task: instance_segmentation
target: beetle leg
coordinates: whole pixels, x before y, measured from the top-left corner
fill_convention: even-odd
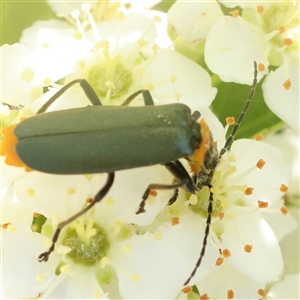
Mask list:
[[[67,84],[56,93],[38,110],[37,114],[44,113],[50,106],[52,104],[65,92],[72,86],[77,83],[79,83],[86,95],[89,100],[93,106],[98,105],[102,105],[101,101],[100,100],[95,92],[89,83],[84,79],[77,79],[72,81]]]
[[[52,238],[52,244],[48,251],[45,252],[39,255],[38,259],[41,263],[42,261],[47,262],[50,255],[53,251],[55,247],[55,244],[57,241],[61,231],[64,227],[85,213],[92,208],[95,204],[99,202],[103,199],[110,189],[114,181],[115,173],[108,173],[108,177],[106,182],[104,186],[101,189],[94,197],[92,202],[86,207],[82,210],[77,213],[66,220],[62,222],[60,222],[57,226],[57,228]]]
[[[137,91],[131,95],[120,105],[125,106],[126,106],[130,104],[137,96],[141,94],[143,95],[144,103],[146,106],[153,105],[154,105],[154,101],[149,91],[141,89]]]
[[[169,200],[168,204],[169,206],[173,204],[177,199],[179,194],[179,189],[177,189],[179,188],[175,189],[173,195]]]
[[[191,178],[184,167],[183,166],[177,159],[176,161],[164,164],[164,165],[174,176],[176,180],[176,183],[171,185],[157,184],[150,184],[147,188],[143,196],[138,211],[135,213],[138,214],[145,212],[145,203],[151,191],[152,190],[163,189],[161,190],[168,189],[177,189],[180,187],[185,186],[188,192],[193,193],[195,193],[196,189],[196,188]],[[178,198],[176,197],[171,204]],[[173,196],[171,199],[173,199],[174,195]]]

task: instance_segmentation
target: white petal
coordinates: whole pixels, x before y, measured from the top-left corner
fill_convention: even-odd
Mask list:
[[[47,290],[42,296],[42,298],[47,299],[109,299],[103,291],[99,285],[96,279],[93,269],[86,268],[84,272],[71,276],[64,274],[60,274]]]
[[[12,233],[2,230],[2,252],[1,256],[2,284],[2,295],[4,299],[21,298],[35,298],[46,289],[54,278],[55,275],[48,275],[43,282],[38,282],[36,278],[39,274],[46,273],[49,268],[49,264],[45,263],[39,263],[37,259],[39,254],[44,251],[43,242],[44,238],[40,234],[18,230]]]
[[[252,280],[245,274],[241,272],[225,261],[222,265],[218,267],[216,266],[214,271],[208,276],[197,284],[197,288],[201,293],[201,295],[206,293],[210,299],[228,299],[227,292],[228,290],[232,290],[234,293],[234,299],[259,299],[257,292],[260,288],[264,289],[264,286],[254,280]]]
[[[176,34],[182,37],[185,43],[193,43],[201,39],[205,39],[211,27],[217,19],[223,16],[223,14],[217,1],[206,2],[198,1],[194,2],[186,1],[182,1],[174,3],[168,12],[168,24],[175,28]]]
[[[36,62],[39,67],[38,72],[43,75],[43,80],[46,76],[53,82],[66,76],[73,71],[76,65],[76,62],[80,57],[78,49],[78,41],[74,36],[75,30],[71,28],[66,28],[66,24],[63,22],[55,21],[38,21],[32,26],[24,31],[20,41],[23,45],[27,46],[34,54]]]
[[[286,275],[283,280],[273,285],[270,289],[268,293],[268,299],[299,299],[299,288],[300,274],[299,273],[295,274]]]
[[[277,239],[269,225],[262,218],[258,212],[250,213],[240,213],[233,218],[224,222],[224,234],[222,234],[222,246],[231,252],[231,257],[227,258],[228,262],[229,263],[244,273],[254,281],[261,283],[263,285],[270,281],[278,280],[283,269],[283,262],[281,253]],[[247,243],[253,246],[252,251],[248,253],[244,251],[244,247]]]
[[[142,77],[145,89],[150,84],[155,88],[151,91],[152,95],[164,104],[177,102],[175,95],[179,93],[181,96],[180,101],[190,107],[192,111],[195,110],[201,110],[202,107],[208,107],[211,103],[215,96],[217,91],[211,84],[211,79],[207,72],[200,66],[177,52],[169,50],[160,50],[151,62],[143,74],[143,79]],[[177,77],[176,81],[172,83],[169,79],[173,76]]]
[[[159,228],[158,232],[153,235],[147,234],[143,236],[136,236],[127,243],[132,246],[132,252],[127,254],[126,259],[124,257],[122,262],[120,261],[116,269],[119,279],[120,293],[124,298],[155,299],[173,299],[180,292],[183,287],[184,282],[188,279],[194,267],[199,255],[203,234],[203,227],[195,218],[191,221],[187,219],[174,226],[166,224]],[[209,254],[203,263],[202,270],[204,272],[201,277],[207,272],[210,272],[211,268],[206,269],[206,265],[212,265]],[[154,237],[161,233],[162,238],[158,240]],[[132,276],[135,273],[138,277]],[[202,235],[198,236],[201,231]],[[196,243],[197,247],[192,242]]]
[[[30,93],[33,88],[39,85],[43,78],[39,78],[36,73],[37,69],[37,66],[35,62],[34,55],[27,48],[22,45],[18,44],[9,45],[5,44],[0,48],[1,52],[1,101],[13,105],[17,106],[21,104],[25,104],[27,101],[32,100]],[[33,77],[30,82],[26,82],[21,79],[21,73],[26,70],[31,70],[33,73]]]
[[[234,175],[229,177],[231,184],[228,185],[244,184],[255,189],[251,195],[245,195],[242,199],[250,206],[257,207],[257,200],[266,201],[270,203],[276,202],[284,194],[279,191],[281,184],[288,185],[290,169],[286,163],[282,154],[278,149],[264,142],[247,139],[241,139],[233,142],[231,149],[236,156],[237,166],[237,171]],[[263,159],[266,163],[261,170],[257,168],[248,175],[247,176],[239,177],[239,175],[254,166],[255,166],[259,159]]]
[[[155,167],[136,168],[138,169],[120,171],[115,174],[115,182],[105,198],[96,208],[99,215],[103,214],[103,211],[107,213],[104,214],[111,219],[110,223],[115,221],[116,219],[126,223],[134,223],[143,226],[151,224],[156,215],[161,211],[171,196],[173,191],[157,190],[157,197],[149,196],[145,208],[146,212],[136,215],[138,209],[144,193],[149,184],[155,183],[172,184],[173,176],[162,166],[153,166]],[[113,204],[108,206],[105,200],[111,197],[113,200]],[[93,186],[100,187],[104,185],[100,183]]]
[[[296,131],[300,131],[299,124],[299,60],[298,55],[291,56],[289,61],[288,70],[286,70],[286,65],[284,64],[274,71],[271,71],[265,80],[262,87],[266,103],[273,112]],[[287,91],[283,85],[288,79],[291,81],[291,86]]]
[[[229,82],[233,82],[245,84],[252,84],[253,78],[253,62],[263,63],[266,68],[268,67],[268,62],[264,54],[267,44],[263,35],[253,30],[249,23],[240,18],[233,18],[228,16],[224,16],[216,21],[212,27],[208,35],[205,46],[205,61],[209,68],[220,77],[222,81]],[[264,75],[262,71],[259,75],[259,79]]]
[[[16,194],[18,198],[28,209],[39,213],[51,219],[53,213],[59,214],[62,218],[68,217],[81,209],[88,197],[93,196],[90,194],[90,185],[87,179],[82,175],[54,175],[42,173],[34,171],[29,173],[27,177],[15,183]]]
[[[2,189],[1,190],[1,207],[2,211],[1,220],[1,224],[11,223],[12,225],[21,224],[28,226],[29,229],[32,224],[33,218],[33,212],[26,209],[16,198],[14,192],[14,185],[11,185],[7,187]]]

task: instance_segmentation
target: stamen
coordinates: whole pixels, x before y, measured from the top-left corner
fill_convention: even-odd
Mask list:
[[[76,23],[79,33],[83,34],[81,35],[84,36],[85,36],[83,27],[79,19],[79,14],[80,14],[79,10],[74,10],[71,14],[72,18],[75,19]]]
[[[232,15],[233,18],[237,18],[239,15],[239,10],[234,10],[228,13],[231,15]]]
[[[25,68],[21,73],[20,78],[27,83],[31,82],[34,76],[34,70],[29,68]]]
[[[209,299],[208,294],[204,294],[200,296],[199,300],[209,300],[210,298]]]
[[[155,52],[157,52],[160,48],[155,42],[152,46],[152,50]]]
[[[33,197],[35,194],[34,190],[32,188],[28,188],[26,191],[26,192],[29,197]]]
[[[130,245],[123,245],[122,248],[126,253],[131,253],[132,251],[132,249]]]
[[[91,14],[90,13],[91,5],[89,3],[85,3],[81,5],[81,9],[87,14],[89,20],[90,26],[91,24],[92,31],[97,42],[98,41],[102,39],[102,38],[99,32],[96,24]]]
[[[161,22],[161,18],[158,16],[154,16],[153,20],[156,22]]]
[[[279,33],[281,34],[281,33],[285,32],[285,27],[283,26],[279,26],[278,29]]]
[[[180,222],[180,221],[179,217],[175,217],[171,218],[171,225],[174,226],[179,224]]]
[[[257,13],[259,14],[263,14],[264,10],[264,6],[262,5],[258,5],[257,8]]]
[[[258,294],[262,296],[266,296],[267,294],[267,292],[265,290],[261,289],[259,289],[258,292]]]
[[[154,234],[154,238],[157,240],[162,240],[163,237],[161,232],[157,232],[155,233]]]
[[[245,195],[251,195],[253,192],[254,188],[248,187],[244,192]]]
[[[223,257],[219,257],[216,262],[215,264],[216,266],[220,266],[224,261],[224,258]]]
[[[285,38],[284,40],[283,38],[283,44],[287,46],[289,46],[293,44],[293,40],[289,38]]]
[[[150,193],[151,196],[156,197],[158,193],[157,192],[156,190],[151,190]]]
[[[179,101],[182,95],[180,94],[182,93],[177,93],[173,95],[175,96],[173,97],[175,97],[177,101]]]
[[[280,211],[283,215],[287,215],[288,213],[288,209],[286,207],[282,207],[281,206]]]
[[[249,244],[248,244],[244,246],[244,250],[246,253],[250,253],[252,250],[253,246]]]
[[[225,214],[223,212],[219,212],[221,213],[217,213],[219,214],[217,215],[221,221],[223,219]]]
[[[51,79],[47,77],[45,77],[45,80],[44,78],[43,82],[45,85],[50,85],[51,83]]]
[[[99,291],[95,291],[93,294],[93,296],[97,299],[104,297],[103,296],[103,294]]]
[[[286,184],[281,184],[280,188],[280,192],[287,192],[288,190],[288,186],[284,185]]]
[[[228,117],[224,120],[226,120],[226,124],[229,125],[234,125],[235,123],[235,118],[233,117]]]
[[[269,204],[268,202],[259,200],[257,201],[258,203],[258,207],[261,208],[267,208]]]
[[[140,279],[140,277],[135,273],[134,272],[131,276],[131,280],[134,282],[138,282]]]
[[[261,141],[263,138],[263,134],[259,133],[255,135],[254,138],[256,141]]]
[[[36,218],[40,216],[40,214],[36,212],[34,212],[33,215],[34,218]]]
[[[182,290],[183,293],[186,294],[190,293],[192,291],[192,287],[190,286],[186,286],[188,287],[184,287]]]
[[[121,21],[123,21],[125,18],[125,16],[121,11],[117,13],[117,18]]]
[[[224,257],[225,258],[231,257],[231,251],[230,253],[229,249],[224,249],[222,252],[222,254]]]
[[[233,299],[234,298],[234,294],[233,290],[228,290],[227,293],[227,299]]]
[[[287,79],[283,84],[283,86],[285,90],[289,90],[291,86],[291,82],[290,79]]]
[[[256,165],[257,168],[262,169],[266,163],[267,162],[262,159],[259,159]]]
[[[263,63],[259,63],[258,66],[258,71],[261,72],[265,71],[266,69],[265,65]]]

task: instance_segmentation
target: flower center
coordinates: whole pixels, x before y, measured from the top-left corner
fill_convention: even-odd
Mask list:
[[[125,66],[118,61],[118,59],[113,59],[115,60],[105,61],[98,65],[93,66],[89,71],[87,79],[99,97],[102,98],[106,97],[108,93],[111,98],[117,98],[127,93],[133,81],[132,74]]]
[[[66,255],[73,260],[76,264],[81,264],[87,266],[91,266],[97,263],[107,254],[110,244],[106,233],[104,229],[99,226],[90,218],[86,225],[81,217],[68,228],[65,236],[62,242],[63,245],[68,247],[72,250]]]
[[[212,179],[211,184],[212,187],[205,186],[200,190],[195,193],[197,201],[190,206],[194,212],[199,214],[204,217],[207,217],[207,213],[209,202],[211,194],[213,198],[213,205],[212,216],[217,216],[224,212],[224,211],[229,205],[229,193],[237,194],[234,198],[234,205],[245,205],[241,199],[247,186],[243,185],[228,185],[227,179],[236,172],[236,167],[231,165],[230,162],[236,160],[232,155],[228,156],[228,160],[223,158],[222,158],[217,167]]]

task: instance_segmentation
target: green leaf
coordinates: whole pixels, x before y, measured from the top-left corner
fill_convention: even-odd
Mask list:
[[[6,44],[12,44],[18,42],[24,29],[31,26],[35,21],[40,20],[45,20],[54,19],[55,15],[45,0],[32,0],[30,1],[20,0],[17,2],[11,1],[1,2],[2,14],[1,45]]]
[[[236,135],[236,138],[252,138],[255,134],[260,133],[267,134],[283,127],[284,123],[272,112],[270,110],[265,103],[261,86],[262,84],[262,80],[257,86],[256,91],[249,109]],[[213,111],[222,123],[224,126],[226,123],[225,118],[233,116],[235,119],[236,122],[240,114],[248,97],[251,87],[247,85],[243,85],[234,83],[230,83],[220,82],[217,87],[218,88],[218,92],[214,101],[213,102],[211,107]]]

